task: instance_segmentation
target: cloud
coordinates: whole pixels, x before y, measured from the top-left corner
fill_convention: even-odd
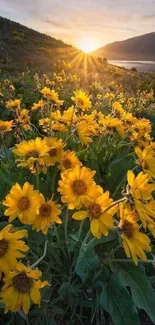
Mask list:
[[[155,20],[155,14],[150,14],[152,15],[145,15],[140,18],[143,20],[153,20],[151,19]]]
[[[83,37],[92,37],[98,40],[101,45],[115,41],[124,39],[150,32],[154,30],[154,23],[155,15],[153,12],[155,0],[84,0],[26,0],[0,0],[1,14],[3,16],[26,25],[31,28],[35,29],[55,37],[62,38],[68,42],[76,43],[78,38]]]

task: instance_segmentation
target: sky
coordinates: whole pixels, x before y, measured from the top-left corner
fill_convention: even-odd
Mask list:
[[[81,42],[85,42],[88,40],[93,40],[95,49],[104,45],[115,41],[119,41],[136,36],[155,31],[155,0],[0,0],[0,16],[5,17],[20,23],[36,30],[52,36],[78,47]]]

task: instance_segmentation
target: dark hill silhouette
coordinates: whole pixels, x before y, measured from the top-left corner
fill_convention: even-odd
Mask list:
[[[152,33],[151,33],[121,41],[112,43],[105,46],[92,53],[93,55],[105,57],[109,60],[129,60],[148,61],[155,60],[155,32],[154,32]]]
[[[62,41],[38,32],[22,25],[5,18],[0,17],[0,68],[2,71],[5,70],[15,72],[25,71],[25,69],[33,69],[37,71],[45,72],[49,70],[51,66],[54,59],[56,58],[58,59],[60,55],[64,58],[72,54],[76,51],[73,47],[67,44]]]

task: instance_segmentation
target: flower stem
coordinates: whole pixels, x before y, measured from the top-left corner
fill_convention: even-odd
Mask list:
[[[36,189],[39,190],[39,175],[40,174],[36,173]]]
[[[127,202],[127,198],[126,197],[121,199],[120,199],[116,201],[104,210],[103,213],[105,213],[112,208],[121,202],[127,203],[125,202]]]
[[[56,225],[55,224],[54,222],[54,230],[57,240],[57,242],[59,242],[59,238]]]
[[[3,147],[6,158],[7,159],[11,169],[13,169],[13,166],[7,151],[8,150],[5,142],[5,137],[3,134],[2,139]]]
[[[79,254],[79,258],[81,254],[84,249],[84,248],[89,237],[91,232],[89,231],[91,230],[89,230],[82,243],[81,246]]]
[[[68,209],[66,209],[65,223],[65,236],[66,246],[68,243]]]
[[[82,220],[80,224],[79,231],[78,239],[80,240],[81,235],[83,227],[84,221],[86,220]]]
[[[46,240],[45,242],[44,251],[43,255],[33,264],[32,263],[31,268],[35,268],[44,258],[46,255],[47,251],[47,247],[48,241]]]
[[[111,262],[118,263],[116,262],[121,263],[133,263],[133,260],[131,259],[109,259],[109,263],[110,262]],[[153,264],[154,262],[153,258],[152,260],[146,260],[146,261],[138,259],[138,263],[144,263]],[[102,259],[103,263],[105,261],[105,262],[108,261],[108,259],[104,259],[103,261]]]

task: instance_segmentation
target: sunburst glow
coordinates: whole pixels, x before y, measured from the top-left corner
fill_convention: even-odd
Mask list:
[[[89,53],[96,50],[99,47],[96,40],[95,39],[91,39],[83,38],[84,39],[80,39],[77,43],[78,48],[84,52],[87,53]]]

